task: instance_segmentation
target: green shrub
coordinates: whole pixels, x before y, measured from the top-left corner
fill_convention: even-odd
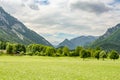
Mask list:
[[[94,56],[95,58],[99,60],[100,56],[100,50],[96,50],[98,51],[95,51]]]
[[[104,61],[104,58],[107,58],[107,55],[105,51],[101,51],[99,55],[101,59],[102,58]]]
[[[62,53],[63,52],[62,54],[65,56],[69,56],[69,49],[67,46],[63,47]]]
[[[21,51],[20,53],[21,57],[23,55],[25,55],[24,51]]]
[[[88,57],[90,57],[90,52],[86,50],[82,50],[80,54],[80,57],[84,59],[83,60]]]
[[[27,52],[26,55],[34,56],[33,55],[33,53],[31,52]]]
[[[115,60],[115,59],[119,59],[119,55],[117,51],[112,50],[110,53],[109,58]]]
[[[39,55],[40,52],[36,51],[34,55]]]
[[[4,52],[2,51],[0,51],[0,56],[4,54]]]
[[[77,54],[73,51],[71,51],[70,53],[69,51],[69,56],[77,56],[79,55],[75,55]]]

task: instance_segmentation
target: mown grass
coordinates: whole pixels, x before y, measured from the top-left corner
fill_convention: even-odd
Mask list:
[[[120,80],[120,60],[113,61],[108,59],[104,61],[100,60],[99,61],[95,59],[87,59],[84,61],[78,57],[48,57],[30,56],[0,56],[0,80]]]

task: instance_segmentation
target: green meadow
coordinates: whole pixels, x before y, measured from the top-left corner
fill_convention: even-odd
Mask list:
[[[78,57],[48,57],[30,56],[0,56],[0,80],[120,80],[120,59],[118,60],[112,61],[114,60],[106,59],[105,61],[101,60],[91,59],[86,59],[84,60]]]

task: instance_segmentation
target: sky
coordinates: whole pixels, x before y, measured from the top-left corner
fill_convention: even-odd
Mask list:
[[[42,36],[54,45],[56,45],[58,44],[65,39],[71,39],[80,36],[84,35],[86,36],[90,35],[95,36],[99,36],[105,33],[105,31],[109,28],[114,26],[119,23],[120,23],[120,0],[0,0],[0,6],[2,6],[5,10],[6,11],[15,17],[22,22],[29,28],[33,30]]]

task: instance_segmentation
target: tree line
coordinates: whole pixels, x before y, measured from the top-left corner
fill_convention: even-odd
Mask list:
[[[102,50],[102,49],[98,47],[96,49],[86,48],[88,49],[79,46],[74,49],[76,50],[71,50],[66,46],[60,48],[56,48],[52,47],[39,44],[34,44],[26,45],[15,43],[4,42],[0,42],[0,54],[4,53],[1,51],[4,50],[6,51],[6,54],[13,55],[24,55],[37,56],[35,55],[40,56],[51,56],[55,57],[64,56],[68,56],[73,57],[78,56],[82,58],[83,58],[83,60],[86,58],[95,58],[99,60],[100,58],[104,60],[104,59],[109,57],[109,58],[114,60],[119,58],[119,53],[117,51],[113,50],[108,52],[109,51]]]

